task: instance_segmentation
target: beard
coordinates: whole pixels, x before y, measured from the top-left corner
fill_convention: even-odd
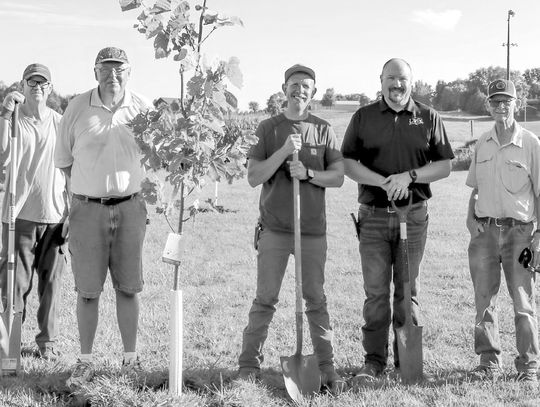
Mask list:
[[[402,88],[397,88],[393,87],[395,88],[390,88],[388,91],[388,99],[392,102],[396,104],[402,104],[402,103],[407,101],[407,99],[408,99],[406,90]]]

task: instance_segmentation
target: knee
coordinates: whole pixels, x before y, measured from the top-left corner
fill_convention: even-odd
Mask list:
[[[129,292],[118,289],[117,288],[116,293],[117,298],[119,298],[129,300],[136,299],[137,297],[137,293]]]

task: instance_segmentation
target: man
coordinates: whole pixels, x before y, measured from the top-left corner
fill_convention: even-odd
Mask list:
[[[325,187],[341,187],[343,180],[343,163],[334,132],[329,123],[309,113],[308,107],[315,93],[315,73],[311,68],[296,64],[285,71],[285,81],[282,87],[288,102],[286,110],[279,115],[261,122],[257,130],[258,142],[249,153],[248,172],[248,181],[252,188],[262,184],[260,200],[260,234],[256,242],[258,248],[256,297],[250,310],[248,326],[244,329],[242,350],[239,360],[239,375],[242,379],[258,377],[263,359],[262,348],[267,336],[268,328],[273,316],[288,259],[294,252],[293,178],[300,180],[302,269],[302,288],[314,351],[317,356],[322,376],[322,383],[332,391],[342,391],[344,383],[335,371],[333,358],[332,335],[323,284],[327,245],[326,240]],[[299,162],[292,161],[292,153],[299,150]]]
[[[385,63],[380,77],[382,96],[381,100],[361,108],[354,114],[346,131],[342,147],[346,175],[358,183],[359,203],[358,219],[361,262],[366,297],[363,308],[364,324],[362,329],[365,354],[365,363],[358,375],[360,380],[372,380],[383,373],[387,365],[389,328],[392,319],[394,331],[404,324],[403,266],[398,260],[400,236],[398,214],[392,209],[391,200],[398,206],[407,206],[412,193],[412,203],[407,221],[409,256],[410,282],[412,299],[412,320],[418,325],[418,314],[417,279],[425,245],[428,225],[427,200],[432,196],[429,183],[447,177],[450,173],[453,154],[441,119],[436,111],[411,99],[412,73],[409,64],[401,59],[394,58]],[[394,338],[394,366],[399,370],[399,356]],[[394,281],[393,316],[390,301],[391,285]]]
[[[538,333],[535,298],[535,273],[523,267],[518,261],[521,250],[530,246],[534,254],[533,267],[540,265],[540,229],[534,230],[533,222],[540,219],[540,142],[534,134],[520,126],[514,119],[514,113],[519,106],[514,85],[511,81],[499,79],[489,83],[486,107],[495,122],[494,127],[478,139],[466,183],[472,189],[467,218],[467,227],[471,235],[471,239],[468,251],[470,271],[475,293],[476,314],[475,327],[475,351],[480,357],[480,363],[474,370],[474,374],[484,378],[494,378],[500,371],[502,363],[496,304],[496,297],[499,290],[501,278],[501,264],[513,304],[518,355],[515,360],[518,380],[536,384],[539,353]]]
[[[66,263],[63,247],[65,234],[62,234],[63,222],[67,212],[66,180],[62,172],[55,168],[53,157],[57,133],[61,115],[46,106],[47,100],[53,89],[50,70],[42,64],[36,63],[26,66],[20,85],[22,92],[14,91],[8,94],[3,101],[3,112],[0,119],[0,158],[3,166],[7,167],[7,186],[12,182],[16,182],[15,213],[15,287],[14,302],[15,312],[22,312],[22,319],[25,320],[27,299],[32,289],[34,272],[37,276],[38,305],[37,318],[39,332],[35,339],[38,346],[38,356],[50,360],[56,359],[59,355],[55,346],[58,330],[58,308],[61,290],[61,279]],[[2,248],[0,263],[0,288],[2,292],[2,301],[4,309],[6,305],[8,240],[9,232],[9,194],[5,192],[2,208]],[[11,157],[9,144],[12,116],[16,101],[21,104],[17,124],[20,134],[15,141],[18,153],[16,157]],[[18,170],[16,174],[11,174],[9,162],[15,158]]]
[[[94,373],[92,353],[92,348],[97,327],[99,298],[109,268],[116,295],[116,306],[118,322],[124,349],[122,373],[135,374],[141,369],[136,352],[136,345],[139,310],[138,294],[143,288],[142,263],[142,249],[146,226],[146,207],[140,192],[143,173],[140,161],[140,153],[131,130],[127,125],[139,113],[148,109],[150,105],[144,98],[126,88],[131,69],[125,51],[114,47],[101,49],[96,58],[94,72],[98,87],[78,96],[70,102],[62,119],[55,154],[55,162],[71,179],[72,204],[69,216],[70,228],[70,249],[72,256],[72,266],[77,294],[77,317],[80,339],[81,354],[67,383],[68,386],[76,386],[92,379]]]

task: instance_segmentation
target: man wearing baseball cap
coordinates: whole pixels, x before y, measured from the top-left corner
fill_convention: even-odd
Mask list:
[[[35,337],[38,348],[38,356],[50,360],[57,359],[59,354],[55,347],[58,330],[58,306],[60,298],[61,280],[66,264],[63,246],[66,230],[63,231],[64,220],[67,213],[67,202],[66,181],[63,173],[54,166],[53,156],[58,128],[61,116],[46,105],[48,97],[52,93],[51,74],[47,67],[39,63],[34,63],[27,66],[23,73],[19,91],[14,91],[5,96],[0,122],[0,160],[7,169],[7,183],[16,182],[15,213],[15,245],[16,273],[14,303],[16,312],[22,312],[23,322],[26,315],[26,303],[33,284],[33,280],[37,282],[39,304],[37,314],[39,334]],[[6,303],[8,234],[9,212],[9,194],[5,193],[2,208],[2,251],[0,255],[0,286],[3,308]],[[17,146],[18,155],[11,158],[9,144],[12,116],[16,103],[20,103],[18,122],[19,135],[14,141]],[[12,160],[16,160],[18,169],[17,174],[11,174],[8,163]]]
[[[99,299],[109,269],[115,291],[118,322],[124,349],[122,373],[131,375],[139,372],[141,368],[136,349],[139,310],[138,293],[143,289],[142,260],[142,249],[146,226],[147,213],[145,203],[140,193],[143,170],[140,161],[140,152],[131,130],[128,125],[139,113],[147,111],[151,105],[146,99],[126,87],[130,77],[131,69],[125,50],[114,47],[108,47],[99,51],[95,60],[94,73],[98,86],[71,100],[61,121],[55,155],[55,164],[71,178],[72,203],[69,216],[70,230],[70,249],[77,297],[77,314],[81,354],[66,385],[74,387],[91,380],[94,374],[92,350],[97,327]]]
[[[489,84],[486,107],[495,122],[493,128],[481,136],[478,140],[466,182],[473,189],[470,198],[466,224],[471,236],[468,252],[470,271],[475,293],[476,314],[475,325],[475,351],[480,357],[480,363],[473,371],[473,375],[481,379],[492,379],[500,374],[502,366],[502,350],[499,336],[496,300],[501,280],[501,265],[513,305],[518,355],[515,360],[518,381],[536,386],[539,350],[535,297],[535,274],[521,265],[518,260],[522,249],[530,246],[534,254],[533,267],[540,265],[540,230],[534,228],[534,222],[540,219],[540,142],[537,136],[520,126],[513,117],[520,104],[514,84],[509,80],[497,79]]]
[[[294,253],[294,239],[293,178],[300,179],[302,287],[313,347],[318,359],[322,382],[333,392],[342,391],[345,383],[335,371],[331,329],[324,290],[324,273],[327,245],[326,241],[325,188],[330,187],[341,187],[344,177],[343,161],[334,131],[329,123],[309,113],[308,107],[316,91],[314,71],[307,66],[296,64],[285,71],[282,88],[288,102],[285,112],[261,122],[257,130],[258,142],[248,154],[248,182],[253,188],[262,185],[260,201],[260,215],[255,242],[257,257],[257,283],[256,296],[251,307],[248,324],[243,333],[243,345],[239,360],[239,376],[242,380],[259,378],[263,357],[262,350],[275,309],[289,256]],[[299,161],[292,161],[294,151],[299,153]]]

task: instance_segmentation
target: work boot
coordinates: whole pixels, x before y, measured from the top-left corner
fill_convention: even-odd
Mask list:
[[[337,373],[333,367],[321,371],[321,384],[327,387],[331,394],[337,395],[347,390],[347,384],[345,380]]]
[[[125,359],[122,362],[121,370],[120,371],[120,375],[125,376],[126,376],[135,380],[141,375],[143,370],[139,359],[137,356],[137,358],[132,360],[132,361],[126,363]]]
[[[239,369],[238,374],[238,378],[239,380],[252,381],[256,381],[260,380],[260,369],[247,367],[243,367]]]
[[[71,376],[67,379],[66,384],[69,388],[78,387],[91,381],[95,373],[94,368],[92,362],[80,361],[82,360],[78,359],[75,365]]]
[[[502,374],[501,368],[495,365],[491,366],[483,365],[481,364],[474,368],[470,373],[471,377],[476,380],[497,380]]]
[[[533,388],[537,388],[538,386],[538,379],[536,370],[524,370],[526,371],[521,371],[517,373],[516,379],[519,383],[523,385],[532,389]]]
[[[37,352],[37,356],[43,360],[52,361],[52,362],[57,361],[60,357],[60,353],[51,345],[48,346],[40,347]]]
[[[376,381],[376,379],[382,375],[383,371],[380,367],[373,363],[366,362],[364,365],[355,376],[350,379],[349,384],[352,387],[360,387],[372,384]]]

